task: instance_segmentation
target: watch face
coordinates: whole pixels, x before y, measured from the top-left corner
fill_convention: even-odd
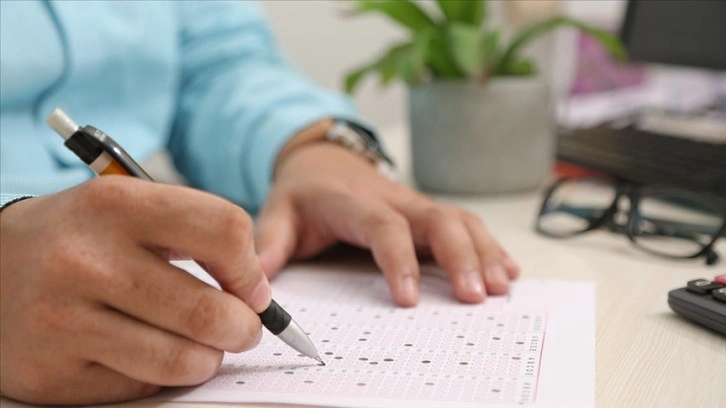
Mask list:
[[[341,144],[359,154],[363,154],[374,162],[385,162],[391,167],[393,164],[389,157],[384,153],[380,145],[373,134],[363,127],[348,121],[341,120],[335,122],[335,124],[330,130],[328,139]]]

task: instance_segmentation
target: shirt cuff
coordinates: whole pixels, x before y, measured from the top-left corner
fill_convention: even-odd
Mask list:
[[[26,199],[36,197],[32,195],[8,194],[0,194],[0,211],[11,205],[15,203]]]

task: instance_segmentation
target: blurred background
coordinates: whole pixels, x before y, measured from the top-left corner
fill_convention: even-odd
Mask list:
[[[493,95],[476,102],[469,116],[488,116],[451,132],[451,125],[432,130],[439,122],[456,123],[464,120],[445,116],[463,110],[466,104],[444,104],[443,95],[436,95],[439,106],[427,107],[437,117],[426,122],[431,114],[417,112],[411,101],[427,101],[427,95],[409,96],[409,90],[400,80],[383,87],[375,77],[365,77],[353,96],[363,117],[379,129],[403,128],[412,132],[414,177],[424,189],[457,193],[492,193],[521,190],[542,184],[543,179],[523,174],[544,174],[556,161],[558,174],[583,174],[567,167],[571,164],[637,184],[666,183],[726,198],[726,39],[726,2],[706,0],[509,0],[489,1],[485,27],[500,26],[506,41],[522,28],[557,15],[571,17],[621,38],[632,60],[624,64],[614,62],[598,41],[580,31],[568,27],[555,29],[527,44],[522,54],[532,59],[542,81],[549,89],[549,103],[525,104],[535,95],[533,87],[502,113],[492,109],[514,91],[500,88],[506,80],[487,81],[490,85],[470,88],[470,93],[489,92]],[[282,50],[307,76],[326,88],[342,91],[345,74],[380,55],[391,44],[409,38],[409,32],[376,12],[351,17],[345,14],[356,6],[353,1],[262,0]],[[453,136],[470,133],[444,165],[438,152],[451,150]],[[537,129],[550,128],[545,119],[532,118],[531,112],[545,111],[553,119],[551,135],[534,135]],[[435,1],[421,0],[414,2],[435,17],[441,14]],[[532,122],[527,130],[516,129],[517,121]],[[439,174],[427,175],[433,162]],[[457,180],[471,189],[455,188]],[[512,178],[504,184],[496,185],[505,177]],[[435,139],[445,132],[446,141]],[[439,134],[422,136],[426,132]]]
[[[307,75],[320,84],[330,89],[341,90],[344,74],[382,51],[385,45],[406,38],[407,32],[379,16],[346,17],[344,11],[351,9],[352,3],[344,0],[269,0],[261,2],[267,13],[281,47],[287,56]],[[567,91],[576,67],[575,56],[578,35],[572,30],[559,30],[533,43],[527,51],[537,62],[541,70],[549,76],[556,91],[561,94]],[[536,0],[532,1],[519,1],[524,8],[530,9],[530,18],[539,15],[547,18],[554,8],[564,14],[585,20],[598,27],[614,31],[618,30],[622,22],[626,4],[625,0],[580,1],[576,0]],[[405,85],[394,82],[390,88],[382,89],[375,79],[365,80],[355,97],[359,109],[365,118],[382,127],[403,121],[406,117],[406,106]],[[495,25],[513,25],[518,23],[508,19],[506,7],[510,0],[496,1],[489,2],[490,22]],[[431,1],[420,1],[425,8],[435,8]]]

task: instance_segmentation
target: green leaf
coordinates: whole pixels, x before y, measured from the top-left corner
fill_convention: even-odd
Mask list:
[[[483,60],[485,64],[492,64],[499,56],[499,48],[500,30],[491,30],[493,31],[486,32],[481,40],[481,44]]]
[[[398,56],[406,45],[399,45],[391,48],[384,54],[377,59],[372,63],[357,68],[347,74],[345,78],[344,85],[345,91],[352,94],[355,90],[360,82],[366,75],[377,72],[381,75],[382,83],[387,84],[397,73],[397,64]]]
[[[457,66],[470,77],[480,80],[484,80],[491,73],[496,62],[499,57],[499,38],[500,32],[497,30],[483,33],[475,27],[458,23],[452,23],[449,28],[450,49]]]
[[[436,30],[431,32],[431,38],[428,45],[426,60],[434,75],[441,78],[462,78],[467,75],[459,68],[454,59],[449,43],[448,32],[441,30]]]
[[[449,46],[454,60],[460,69],[468,75],[474,77],[480,77],[484,69],[483,47],[481,45],[481,37],[479,29],[476,27],[454,22],[449,25],[448,32]]]
[[[508,75],[518,75],[520,76],[531,75],[536,72],[535,66],[532,60],[528,59],[520,59],[515,61],[511,64],[510,69]]]
[[[500,31],[498,30],[493,30],[485,33],[481,40],[482,60],[483,69],[480,78],[483,82],[484,79],[492,74],[499,60],[501,51],[499,47]]]
[[[431,37],[431,30],[425,30],[416,35],[412,43],[407,46],[398,56],[398,61],[400,76],[409,84],[415,84],[423,81],[423,76],[426,66],[426,59],[428,47]]]
[[[404,26],[414,31],[418,31],[435,26],[435,23],[420,7],[409,0],[357,0],[354,14],[362,14],[372,12],[381,13]]]
[[[602,44],[615,59],[620,60],[626,60],[627,54],[621,42],[615,37],[605,31],[593,27],[583,22],[571,18],[559,16],[532,25],[526,28],[517,34],[502,57],[496,69],[496,74],[501,75],[507,75],[514,69],[513,65],[518,59],[517,55],[524,45],[538,36],[560,26],[569,26],[577,28],[592,36]]]
[[[372,70],[371,65],[365,65],[367,66],[360,67],[346,74],[344,81],[344,89],[346,93],[352,94],[357,87],[361,79],[368,73]]]
[[[426,54],[431,35],[431,30],[425,30],[415,36],[412,41],[393,46],[373,63],[357,68],[346,75],[344,86],[346,92],[353,93],[357,87],[362,78],[369,74],[374,73],[379,74],[382,84],[386,86],[393,78],[400,77],[411,85],[421,81],[426,67]]]
[[[437,0],[437,4],[449,23],[460,22],[476,26],[480,26],[486,15],[486,0]]]

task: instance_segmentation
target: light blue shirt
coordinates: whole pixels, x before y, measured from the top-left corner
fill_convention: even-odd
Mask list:
[[[356,115],[348,98],[324,91],[300,75],[279,53],[259,6],[245,1],[214,2],[132,1],[1,1],[0,6],[0,190],[5,200],[16,195],[53,193],[92,178],[93,174],[62,142],[43,120],[56,107],[61,107],[81,125],[90,124],[108,133],[140,162],[162,149],[169,149],[176,166],[192,185],[223,196],[253,211],[258,210],[270,187],[275,157],[286,141],[299,130],[323,118],[332,117],[354,120]]]

